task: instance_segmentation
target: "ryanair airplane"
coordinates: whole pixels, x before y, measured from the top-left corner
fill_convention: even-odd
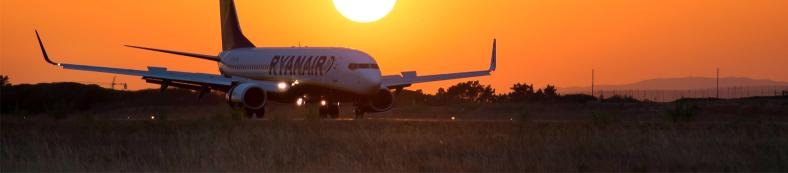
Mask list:
[[[353,103],[355,119],[362,119],[365,113],[385,112],[391,109],[394,101],[392,90],[398,91],[413,84],[436,81],[489,75],[496,67],[496,43],[493,39],[491,63],[489,69],[476,71],[420,76],[414,71],[403,72],[399,75],[382,75],[378,65],[371,55],[359,50],[333,47],[256,47],[241,32],[233,0],[220,0],[221,29],[223,51],[217,56],[134,46],[129,47],[203,59],[217,62],[221,75],[170,71],[162,67],[149,67],[145,71],[139,70],[91,66],[53,62],[48,56],[37,30],[36,35],[44,58],[48,63],[65,69],[91,71],[136,76],[141,76],[146,82],[161,85],[162,91],[171,86],[199,91],[201,96],[213,90],[225,92],[226,98],[232,107],[245,109],[247,116],[251,118],[260,118],[264,116],[266,104],[268,100],[286,103],[295,103],[300,106],[307,103],[320,104],[319,113],[322,118],[338,118],[340,103]]]

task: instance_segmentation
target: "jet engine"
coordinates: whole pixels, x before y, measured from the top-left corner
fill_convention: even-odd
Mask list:
[[[368,104],[364,107],[364,111],[369,112],[384,112],[390,110],[393,106],[394,100],[394,96],[392,92],[386,89],[381,89],[372,97],[368,99]]]
[[[227,94],[227,98],[229,102],[234,103],[240,103],[246,108],[251,109],[255,109],[255,110],[263,108],[265,106],[267,99],[267,94],[263,87],[252,83],[244,83],[236,86],[230,90]]]

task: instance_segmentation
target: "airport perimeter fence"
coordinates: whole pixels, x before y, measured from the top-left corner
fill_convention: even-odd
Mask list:
[[[668,102],[684,98],[716,98],[718,97],[716,88],[705,88],[703,89],[673,90],[618,90],[610,89],[612,90],[601,89],[594,92],[594,96],[608,98],[614,96],[628,96],[640,100],[646,100],[660,102]],[[784,96],[788,95],[788,86],[753,86],[751,87],[727,87],[719,89],[719,98],[726,99],[760,96]],[[570,94],[588,94],[591,92],[575,92]]]

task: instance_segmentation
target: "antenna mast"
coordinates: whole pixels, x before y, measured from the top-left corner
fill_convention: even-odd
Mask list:
[[[718,99],[720,98],[719,91],[719,75],[720,73],[719,66],[716,70],[716,98]]]
[[[595,78],[594,69],[592,69],[591,78],[591,94],[592,98],[595,94],[594,95],[594,91],[595,93],[594,88],[595,90],[594,86],[595,82],[594,83]]]

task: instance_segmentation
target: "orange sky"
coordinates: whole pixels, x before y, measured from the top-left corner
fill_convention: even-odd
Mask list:
[[[486,69],[489,61],[492,37],[498,37],[498,70],[490,77],[471,78],[493,86],[500,92],[508,92],[512,83],[525,81],[541,86],[549,83],[564,87],[589,85],[590,69],[596,68],[598,84],[619,84],[660,77],[713,76],[715,67],[721,67],[723,76],[743,76],[788,81],[788,0],[661,0],[657,1],[607,0],[540,0],[461,1],[451,0],[400,0],[388,16],[379,21],[365,24],[352,22],[339,14],[329,0],[294,0],[278,1],[238,0],[237,5],[242,27],[248,38],[258,46],[290,46],[294,45],[350,47],[362,50],[376,58],[385,74],[396,74],[401,71],[417,70],[421,74],[428,74]],[[51,57],[57,62],[142,69],[148,66],[162,66],[181,71],[218,73],[216,62],[126,48],[121,45],[128,44],[217,55],[221,48],[219,28],[218,3],[214,0],[176,0],[154,1],[126,0],[2,0],[0,6],[0,74],[10,75],[12,83],[31,83],[61,81],[108,82],[116,75],[66,70],[44,63],[35,40],[34,28],[40,31]],[[119,80],[129,83],[131,89],[156,87],[136,77],[118,76]],[[464,80],[449,81],[415,85],[410,89],[424,89],[429,92]]]

